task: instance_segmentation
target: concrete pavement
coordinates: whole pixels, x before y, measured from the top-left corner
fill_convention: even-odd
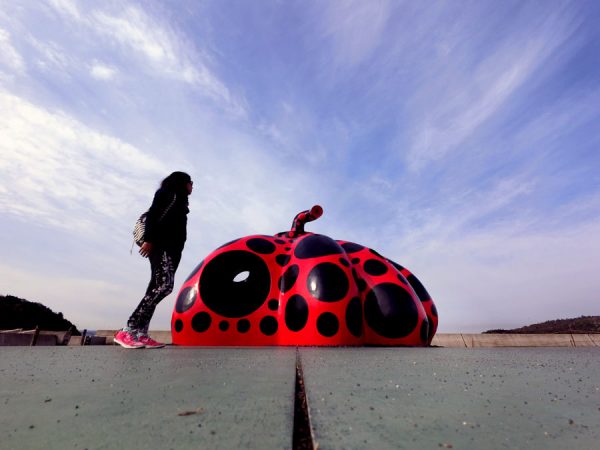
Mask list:
[[[115,346],[55,347],[0,347],[0,449],[138,449],[237,448],[284,449],[292,447],[296,348],[189,348],[169,347],[158,350],[128,350]],[[526,448],[598,448],[600,411],[600,347],[572,348],[460,348],[299,348],[299,352],[314,439],[319,449],[465,448],[469,449]]]

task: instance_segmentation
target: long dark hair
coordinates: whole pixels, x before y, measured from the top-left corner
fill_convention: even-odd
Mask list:
[[[164,179],[161,183],[160,187],[163,189],[167,189],[172,191],[178,194],[188,195],[187,184],[192,181],[190,175],[184,172],[177,171],[172,173]]]

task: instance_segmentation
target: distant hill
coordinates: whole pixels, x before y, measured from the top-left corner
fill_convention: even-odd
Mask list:
[[[489,334],[493,333],[498,334],[514,333],[521,334],[554,333],[572,333],[576,334],[587,333],[600,333],[600,316],[582,316],[577,318],[553,320],[509,330],[500,329],[488,330],[484,332]]]
[[[65,331],[74,328],[74,335],[81,334],[71,322],[64,318],[62,312],[56,313],[42,304],[28,301],[20,298],[9,295],[5,296],[0,296],[0,329],[16,329],[20,328],[27,329],[34,329],[37,325],[41,330],[54,331]]]

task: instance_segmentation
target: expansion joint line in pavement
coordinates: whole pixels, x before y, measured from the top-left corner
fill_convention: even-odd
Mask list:
[[[296,353],[296,366],[295,389],[294,417],[293,430],[293,441],[292,446],[293,450],[315,450],[313,431],[311,425],[302,367],[300,354],[297,348]]]

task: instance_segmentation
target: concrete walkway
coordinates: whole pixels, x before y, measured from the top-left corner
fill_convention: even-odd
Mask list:
[[[127,350],[114,346],[56,347],[0,347],[0,449],[244,449],[292,449],[296,360],[301,362],[314,440],[320,449],[466,448],[471,449],[598,448],[600,415],[600,348],[455,349],[435,348],[301,348],[196,348],[169,347],[159,350]]]

